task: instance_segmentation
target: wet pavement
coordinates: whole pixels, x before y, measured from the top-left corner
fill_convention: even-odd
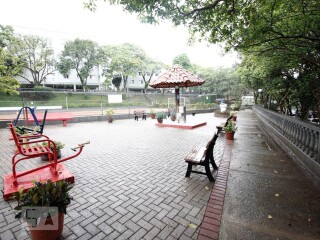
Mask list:
[[[259,123],[251,111],[243,111],[239,113],[237,121],[239,130],[232,145],[231,159],[219,237],[221,239],[320,239],[320,195],[319,186],[315,185],[306,177],[307,171],[298,166],[289,158],[287,154],[281,151],[273,140],[266,137],[267,131]]]
[[[67,167],[75,176],[75,185],[72,191],[74,199],[68,209],[62,239],[250,239],[320,239],[320,191],[305,175],[302,169],[298,167],[266,137],[264,130],[250,110],[239,112],[237,122],[239,128],[234,141],[226,141],[223,133],[219,137],[213,154],[219,166],[219,171],[214,173],[217,179],[215,184],[209,182],[205,175],[191,174],[191,178],[185,178],[187,166],[183,159],[194,146],[206,144],[216,131],[215,127],[226,119],[214,118],[212,114],[197,114],[188,118],[197,118],[202,121],[206,121],[207,125],[191,130],[172,128],[162,128],[155,126],[156,120],[136,121],[132,119],[118,120],[111,124],[104,122],[71,123],[65,128],[59,125],[46,125],[45,132],[51,139],[63,141],[67,145],[63,150],[64,157],[72,153],[70,148],[81,142],[91,141],[80,156],[65,163]],[[14,218],[13,208],[17,204],[13,201],[6,202],[0,199],[0,239],[29,239],[28,232],[24,224]],[[0,149],[0,188],[3,189],[3,175],[11,172],[10,164],[14,149],[12,142],[8,141],[9,134],[7,129],[0,129],[1,144]],[[20,164],[19,171],[41,164],[40,158]]]

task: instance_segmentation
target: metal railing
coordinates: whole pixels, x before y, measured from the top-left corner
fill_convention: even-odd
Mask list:
[[[316,125],[311,124],[302,122],[302,121],[289,116],[283,115],[254,105],[253,109],[257,116],[266,123],[267,123],[293,145],[302,152],[313,161],[319,165],[320,161],[320,127]]]

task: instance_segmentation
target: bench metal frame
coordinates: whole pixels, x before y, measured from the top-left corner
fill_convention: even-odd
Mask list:
[[[139,116],[143,119],[141,120],[146,120],[146,115],[145,111],[141,110],[142,111],[137,110],[135,111],[134,112],[134,120],[138,121]]]
[[[193,173],[202,174],[207,176],[209,180],[214,182],[215,180],[213,176],[210,168],[210,164],[212,165],[213,169],[217,170],[218,168],[214,160],[213,152],[214,148],[214,146],[218,137],[218,134],[215,134],[211,140],[208,143],[205,149],[201,158],[199,159],[195,159],[195,157],[199,154],[199,150],[201,150],[201,148],[197,147],[192,150],[186,157],[185,160],[188,164],[187,171],[185,177],[190,177],[191,173]],[[198,171],[196,170],[192,170],[193,165],[194,166],[202,166],[205,168],[205,172]]]

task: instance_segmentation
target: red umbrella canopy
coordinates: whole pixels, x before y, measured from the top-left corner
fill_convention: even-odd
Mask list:
[[[149,85],[154,88],[161,88],[190,87],[202,85],[205,81],[197,77],[188,71],[184,69],[179,66],[173,66],[172,68],[162,74],[156,79],[152,80]]]

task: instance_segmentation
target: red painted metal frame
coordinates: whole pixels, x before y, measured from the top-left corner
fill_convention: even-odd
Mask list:
[[[70,182],[74,183],[74,177],[61,163],[68,160],[78,156],[82,151],[84,144],[79,144],[77,148],[79,149],[74,155],[58,160],[57,161],[56,147],[55,143],[46,136],[38,134],[34,136],[23,136],[18,138],[14,128],[13,124],[9,124],[9,128],[16,145],[17,151],[12,158],[12,174],[5,175],[4,180],[4,199],[7,200],[11,198],[13,194],[21,188],[25,190],[33,186],[32,181],[45,181],[49,179],[53,181],[57,181],[63,179]],[[49,158],[49,163],[33,169],[18,173],[16,173],[16,166],[18,162],[34,158],[39,157],[48,154]],[[40,144],[45,142],[49,143],[47,147]],[[18,142],[24,139],[28,139],[28,142]],[[52,143],[54,151],[50,151],[50,147]],[[35,146],[29,146],[27,145],[38,144]]]

